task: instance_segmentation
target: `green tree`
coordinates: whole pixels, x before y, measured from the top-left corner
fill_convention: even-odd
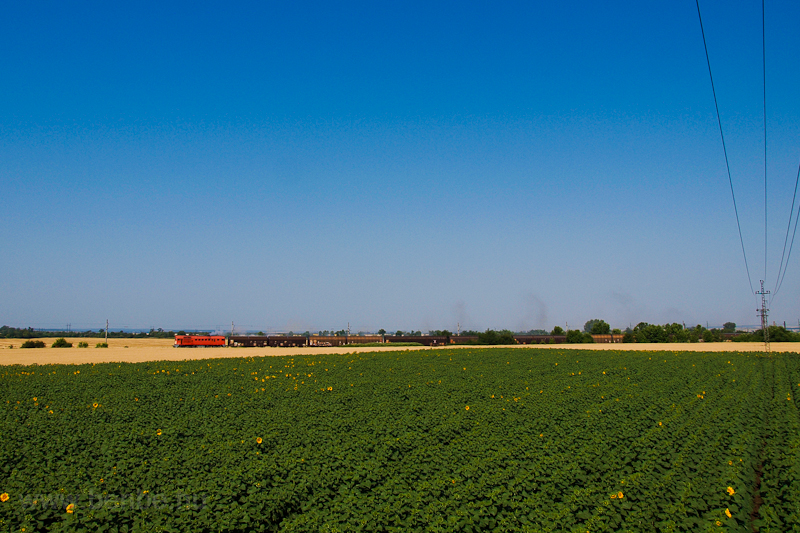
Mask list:
[[[727,333],[734,333],[736,330],[736,324],[733,322],[727,322],[723,324],[722,332]]]
[[[661,343],[669,341],[669,335],[668,330],[659,325],[652,324],[652,325],[645,322],[641,322],[634,328],[633,333],[636,339],[636,342],[645,343]]]
[[[594,335],[604,335],[610,333],[610,325],[603,320],[599,319],[591,319],[585,323],[583,331]]]
[[[45,348],[46,346],[44,342],[40,340],[28,340],[24,342],[23,342],[20,347],[23,348]]]
[[[782,326],[769,326],[768,330],[770,342],[800,342],[800,333],[796,333],[788,330]],[[750,334],[737,335],[734,340],[741,341],[748,340],[754,342],[763,342],[764,340],[763,330],[758,330]]]
[[[503,345],[516,344],[516,340],[514,338],[513,332],[506,330],[498,331],[487,329],[486,332],[478,334],[478,344],[495,345]]]
[[[667,324],[663,326],[663,328],[668,338],[668,339],[672,339],[681,332],[684,331],[683,325],[678,323],[673,323],[671,324]]]
[[[61,337],[56,340],[51,346],[53,348],[70,348],[72,347],[72,343],[67,342],[65,338]]]
[[[800,342],[800,332],[796,333],[788,330],[782,326],[769,326],[769,329],[768,329],[770,341],[779,342]]]
[[[590,343],[594,342],[591,334],[583,332],[579,330],[569,330],[566,334],[566,343]]]
[[[525,332],[521,332],[522,334],[527,335],[548,335],[548,331],[547,330],[539,329],[532,329]]]
[[[551,335],[564,335],[564,330],[559,326],[555,326],[551,333]]]
[[[383,329],[378,330],[378,332],[377,333],[382,336],[386,334],[386,330],[382,328]]]
[[[686,343],[690,342],[689,333],[682,328],[674,334],[671,338],[673,342],[677,342]]]

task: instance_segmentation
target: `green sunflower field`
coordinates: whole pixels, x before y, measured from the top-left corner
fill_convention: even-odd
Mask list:
[[[800,357],[785,354],[603,351],[481,348],[283,357],[257,357],[153,363],[0,367],[0,531],[172,532],[529,531],[800,531],[800,418],[795,397],[800,391]]]

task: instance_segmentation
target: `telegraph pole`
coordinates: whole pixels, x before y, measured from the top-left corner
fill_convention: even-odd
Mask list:
[[[108,331],[109,323],[107,318],[106,322],[105,335],[105,342],[107,345],[108,339]]]
[[[770,345],[768,327],[768,310],[766,306],[766,295],[770,294],[770,291],[764,291],[764,281],[761,279],[761,290],[755,293],[761,296],[761,308],[756,310],[761,319],[761,324],[766,353],[770,351]]]

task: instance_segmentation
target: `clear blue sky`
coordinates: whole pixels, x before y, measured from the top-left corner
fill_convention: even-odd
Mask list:
[[[13,326],[99,328],[107,317],[115,327],[212,327],[231,323],[263,330],[389,329],[544,328],[602,318],[618,328],[638,321],[755,324],[757,299],[750,293],[736,227],[695,2],[337,2],[325,3],[7,2],[0,17],[0,181],[1,185],[0,322]],[[764,277],[763,146],[760,1],[705,1],[701,4],[753,283]],[[766,20],[769,174],[768,289],[774,288],[800,154],[800,33],[800,3],[769,1]],[[795,325],[800,317],[800,241],[781,290],[772,303],[771,319]]]

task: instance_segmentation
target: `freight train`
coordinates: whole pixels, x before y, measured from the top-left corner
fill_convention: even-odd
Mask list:
[[[392,336],[388,335],[358,336],[319,336],[315,335],[310,337],[294,335],[264,336],[226,336],[176,335],[174,347],[203,347],[220,346],[255,347],[292,347],[315,346],[336,346],[353,345],[369,343],[417,343],[428,346],[446,346],[450,344],[470,344],[478,342],[478,336]],[[560,344],[566,342],[566,335],[514,335],[514,340],[519,344]],[[592,335],[594,343],[622,343],[623,335],[618,334]]]

